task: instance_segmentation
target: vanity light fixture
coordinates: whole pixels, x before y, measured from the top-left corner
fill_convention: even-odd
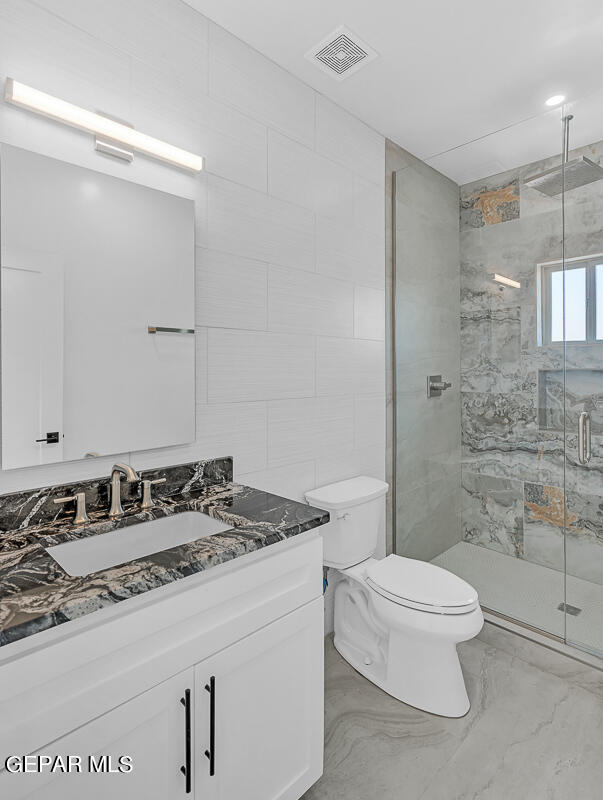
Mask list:
[[[514,288],[521,288],[521,284],[520,282],[499,274],[495,273],[492,278],[497,282]]]
[[[545,101],[545,105],[552,107],[556,106],[564,102],[565,96],[560,94],[558,95],[554,95],[550,97]]]
[[[10,78],[6,78],[5,97],[6,102],[25,108],[82,130],[107,138],[140,152],[194,172],[202,171],[204,164],[204,158],[147,135],[124,124],[72,104]]]

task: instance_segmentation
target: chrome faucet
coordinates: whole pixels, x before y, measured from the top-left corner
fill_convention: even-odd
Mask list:
[[[124,475],[128,483],[138,481],[139,477],[136,471],[129,465],[118,463],[113,466],[111,474],[111,504],[109,514],[109,518],[113,519],[123,517],[124,513],[121,503],[121,476]]]

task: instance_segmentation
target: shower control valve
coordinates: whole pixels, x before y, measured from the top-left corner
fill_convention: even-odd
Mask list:
[[[441,375],[432,375],[427,377],[427,394],[428,398],[441,396],[442,392],[452,387],[452,382],[443,381]]]

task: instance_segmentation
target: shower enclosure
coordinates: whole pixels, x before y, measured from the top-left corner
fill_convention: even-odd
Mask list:
[[[486,609],[595,654],[603,655],[603,182],[603,97],[597,94],[431,159],[429,167],[400,150],[388,154],[392,175],[392,428],[394,501],[392,505],[393,550],[401,555],[433,560],[474,584]],[[441,380],[439,395],[428,397],[428,376]]]

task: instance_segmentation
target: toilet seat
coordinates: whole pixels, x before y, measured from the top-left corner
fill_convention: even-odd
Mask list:
[[[474,588],[457,576],[444,569],[430,563],[391,554],[384,559],[371,563],[366,570],[366,583],[371,589],[392,602],[414,609],[429,613],[444,614],[466,614],[478,607],[478,595]]]

